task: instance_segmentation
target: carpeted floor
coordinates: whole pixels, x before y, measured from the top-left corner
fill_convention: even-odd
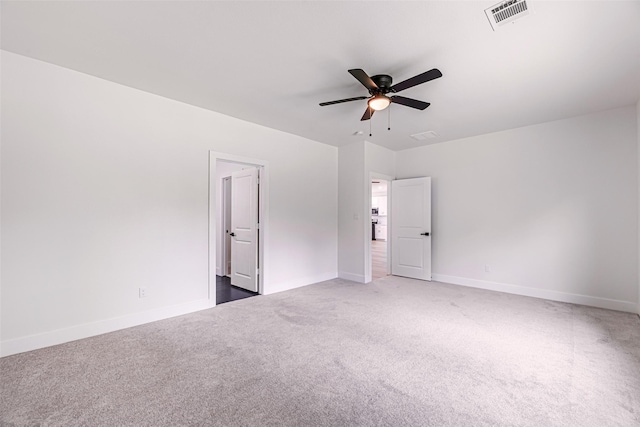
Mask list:
[[[236,301],[204,311],[49,348],[0,359],[0,425],[87,426],[591,426],[640,426],[640,318],[636,315],[455,286],[388,276],[365,286],[338,279],[277,294]]]

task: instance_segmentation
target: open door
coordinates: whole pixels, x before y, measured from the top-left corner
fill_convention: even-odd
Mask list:
[[[231,230],[231,284],[258,293],[258,168],[251,168],[232,173]]]
[[[412,278],[424,280],[431,280],[431,177],[426,177],[392,181],[391,251],[392,263],[392,274]]]

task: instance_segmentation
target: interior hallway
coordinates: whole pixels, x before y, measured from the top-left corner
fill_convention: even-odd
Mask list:
[[[371,243],[372,272],[372,280],[373,280],[387,276],[387,242],[383,240],[372,240]]]

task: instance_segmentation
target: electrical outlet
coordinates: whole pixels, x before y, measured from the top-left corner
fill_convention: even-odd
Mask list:
[[[146,288],[140,287],[139,290],[139,298],[145,298],[146,296]]]
[[[489,265],[485,264],[484,268],[485,272],[491,272],[491,267]]]

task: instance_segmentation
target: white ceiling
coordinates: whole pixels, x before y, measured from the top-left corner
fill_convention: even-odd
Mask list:
[[[636,103],[640,96],[640,1],[532,1],[533,14],[493,32],[483,10],[498,1],[475,1],[347,2],[303,1],[292,2],[147,1],[75,2],[2,1],[1,38],[4,49],[228,115],[337,146],[363,139],[396,150],[539,123]],[[369,122],[360,122],[366,100],[319,108],[318,102],[367,95],[366,90],[346,70],[360,67],[370,74],[391,74],[396,83],[435,67],[442,71],[444,77],[404,91],[402,95],[432,103],[424,112],[394,104],[391,111],[391,131],[387,131],[387,111],[377,113],[372,120],[373,136],[369,137]],[[414,141],[408,135],[433,130],[439,137],[425,141]]]

